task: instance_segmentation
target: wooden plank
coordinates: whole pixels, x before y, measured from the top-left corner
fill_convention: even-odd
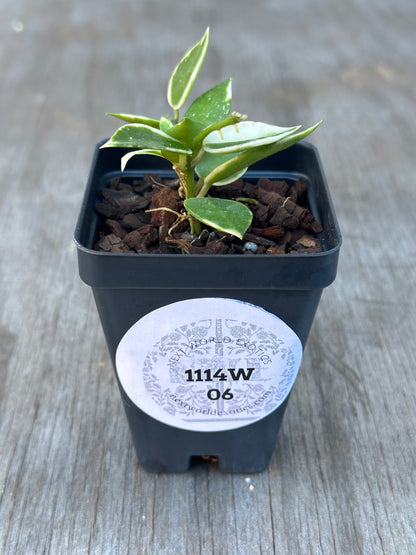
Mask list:
[[[305,0],[285,6],[271,2],[240,2],[238,7],[222,2],[139,3],[127,0],[123,4],[76,0],[66,3],[4,0],[0,7],[2,48],[0,55],[2,132],[0,139],[2,254],[0,261],[0,552],[7,554],[56,553],[231,554],[274,553],[414,553],[416,547],[414,370],[416,325],[414,295],[416,272],[413,239],[416,235],[414,211],[415,77],[414,39],[415,5],[411,0],[380,4],[374,0],[355,6],[325,1],[313,6]],[[164,89],[177,58],[201,35],[207,23],[211,25],[211,46],[197,88],[199,92],[232,74],[236,110],[249,113],[251,119],[286,125],[326,120],[312,140],[320,149],[344,237],[338,280],[324,293],[270,466],[264,473],[249,476],[221,474],[215,467],[201,464],[185,475],[150,474],[137,465],[106,346],[90,291],[78,279],[72,235],[94,144],[116,127],[102,115],[109,110],[135,111],[154,116],[167,112]]]

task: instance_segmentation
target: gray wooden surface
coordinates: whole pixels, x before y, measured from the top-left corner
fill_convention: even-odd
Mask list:
[[[0,552],[7,554],[126,554],[299,554],[416,554],[415,379],[415,271],[416,7],[414,0],[389,0],[297,2],[203,0],[102,2],[97,0],[3,0],[0,6],[1,131],[0,136],[1,197],[0,412]],[[172,67],[184,52],[211,24],[211,47],[197,87],[197,93],[232,74],[234,78],[234,108],[257,120],[284,125],[326,121],[312,137],[321,154],[344,236],[338,279],[324,294],[269,469],[260,475],[224,475],[202,464],[185,475],[155,475],[144,472],[136,463],[116,384],[90,290],[79,281],[72,235],[95,142],[111,133],[116,124],[103,116],[106,111],[133,111],[155,116],[168,112],[164,92]]]

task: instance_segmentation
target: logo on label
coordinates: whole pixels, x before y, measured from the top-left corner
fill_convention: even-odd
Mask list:
[[[256,306],[231,299],[215,298],[202,298],[177,302],[160,308],[146,315],[130,328],[119,344],[116,355],[116,368],[120,382],[128,396],[140,409],[159,421],[178,428],[195,431],[224,431],[248,425],[270,414],[284,401],[293,386],[302,358],[302,344],[292,329],[276,316]]]

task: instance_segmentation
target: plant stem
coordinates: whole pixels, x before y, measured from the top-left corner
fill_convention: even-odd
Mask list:
[[[202,230],[200,222],[191,216],[190,217],[190,229],[191,233],[196,235],[198,236],[200,235]]]
[[[202,177],[200,177],[195,185],[195,196],[199,197],[199,193],[204,184],[204,178]]]
[[[200,190],[198,192],[197,197],[200,198],[205,196],[210,188],[212,184],[211,182],[205,180],[205,181],[202,182]]]
[[[205,153],[205,150],[202,148],[201,147],[198,153],[197,153],[195,157],[193,157],[192,163],[192,167],[196,167],[199,164],[203,157]]]
[[[191,168],[189,163],[184,172],[183,171],[186,184],[186,188],[185,192],[186,194],[186,198],[196,197],[195,196],[195,190],[194,171],[192,167]]]
[[[186,181],[185,193],[187,198],[195,197],[195,189],[194,170],[189,160],[189,162],[184,173],[185,183]],[[200,222],[194,218],[190,214],[190,232],[196,235],[199,236],[202,230]]]

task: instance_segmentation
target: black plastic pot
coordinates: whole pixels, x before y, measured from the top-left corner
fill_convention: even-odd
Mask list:
[[[122,149],[96,149],[81,211],[75,233],[75,240],[77,245],[80,276],[92,288],[110,353],[114,364],[117,347],[125,333],[141,318],[157,308],[186,299],[211,297],[234,299],[258,306],[277,316],[291,328],[305,345],[323,288],[327,286],[335,279],[341,236],[317,150],[310,143],[302,142],[252,166],[244,178],[266,177],[294,180],[301,176],[306,181],[309,207],[324,229],[320,236],[324,245],[325,252],[314,254],[268,255],[192,255],[116,254],[93,251],[93,246],[98,237],[99,219],[94,209],[99,192],[111,179],[120,174],[120,158],[126,152]],[[256,422],[233,430],[208,432],[195,432],[167,425],[151,417],[138,408],[128,396],[119,382],[120,389],[139,462],[149,471],[175,472],[187,470],[193,456],[218,456],[220,470],[228,472],[258,472],[266,467],[273,452],[277,434],[286,406],[288,398],[272,413]],[[138,176],[148,173],[158,173],[163,176],[172,174],[168,163],[158,157],[138,156],[131,160],[127,174]]]

